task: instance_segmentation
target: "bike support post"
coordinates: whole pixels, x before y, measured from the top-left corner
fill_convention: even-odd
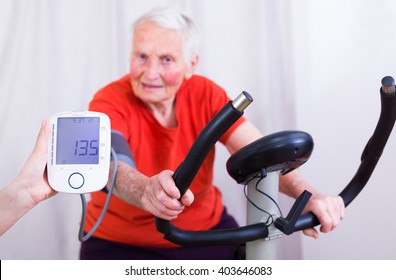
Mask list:
[[[277,259],[277,239],[283,236],[282,232],[275,228],[273,223],[280,215],[279,210],[276,204],[278,199],[279,191],[278,185],[279,183],[279,172],[269,172],[264,179],[256,178],[250,181],[247,186],[247,194],[249,199],[247,207],[247,224],[254,224],[261,223],[271,224],[269,227],[269,237],[246,243],[246,259],[251,260],[273,260]],[[259,207],[267,212],[264,212],[256,207]],[[272,201],[269,197],[273,199]]]

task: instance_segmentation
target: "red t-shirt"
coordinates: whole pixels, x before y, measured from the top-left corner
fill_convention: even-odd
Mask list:
[[[149,177],[157,174],[164,170],[169,169],[174,171],[183,160],[197,136],[211,119],[229,100],[224,90],[211,81],[203,77],[195,75],[188,80],[184,81],[176,96],[176,116],[178,125],[174,128],[163,127],[153,115],[133,93],[128,75],[103,88],[95,95],[89,106],[90,111],[103,112],[110,117],[112,129],[122,133],[129,144],[138,171]],[[108,210],[101,224],[96,231],[94,236],[106,239],[140,246],[155,247],[174,247],[178,246],[164,239],[161,233],[157,232],[153,215],[114,196],[111,200]],[[188,230],[203,230],[210,229],[218,223],[224,207],[220,192],[213,184],[214,149],[212,149],[200,169],[190,187],[195,197],[193,204],[185,209],[173,222],[175,226]],[[107,195],[101,191],[91,194],[91,199],[88,205],[85,232],[89,231],[99,216]],[[232,132],[243,122],[245,118],[240,118],[223,136],[220,140],[224,144]]]

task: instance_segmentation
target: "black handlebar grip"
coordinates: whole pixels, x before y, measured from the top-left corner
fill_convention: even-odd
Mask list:
[[[268,227],[265,223],[260,223],[238,228],[220,230],[198,231],[188,231],[179,229],[173,226],[169,221],[157,218],[156,219],[157,230],[164,234],[165,239],[174,243],[186,246],[210,246],[231,245],[235,245],[264,238],[268,236]]]

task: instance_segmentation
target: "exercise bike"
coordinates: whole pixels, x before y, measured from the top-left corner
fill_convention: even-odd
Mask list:
[[[235,245],[246,243],[246,259],[275,259],[274,241],[285,234],[287,235],[319,225],[319,221],[313,213],[302,213],[312,194],[305,191],[296,199],[287,216],[283,217],[279,208],[274,198],[277,197],[279,174],[285,174],[297,168],[306,162],[311,155],[314,144],[312,137],[308,133],[301,131],[283,131],[263,137],[239,150],[230,157],[226,163],[228,173],[238,183],[247,185],[248,211],[247,226],[224,230],[196,231],[188,231],[175,227],[170,221],[158,218],[155,219],[157,230],[162,233],[165,239],[179,245],[186,246]],[[382,85],[380,89],[381,111],[379,119],[373,134],[366,145],[361,156],[361,162],[355,174],[349,183],[339,194],[342,198],[346,207],[353,201],[366,185],[378,162],[393,128],[396,118],[396,97],[395,82],[392,77],[388,76],[381,80]],[[201,132],[190,149],[185,159],[175,171],[173,178],[182,196],[186,192],[210,150],[224,133],[243,115],[244,111],[253,100],[247,92],[243,92],[234,100],[226,104]],[[263,204],[270,207],[263,210]]]

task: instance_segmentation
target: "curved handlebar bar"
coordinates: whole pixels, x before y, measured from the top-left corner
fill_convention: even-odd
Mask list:
[[[365,186],[372,174],[382,154],[383,150],[392,131],[396,118],[396,101],[395,82],[393,78],[388,75],[381,80],[382,86],[380,89],[381,107],[381,111],[380,116],[373,134],[366,145],[361,157],[361,162],[356,173],[349,183],[339,194],[342,198],[346,207],[353,201]],[[293,232],[309,228],[319,225],[319,221],[315,215],[311,213],[307,213],[300,217],[295,224]],[[280,225],[276,221],[275,225],[278,229],[282,230]],[[290,235],[292,232],[283,232]]]
[[[226,104],[204,128],[190,149],[185,159],[176,170],[173,176],[176,186],[180,189],[181,196],[184,195],[209,152],[220,138],[243,114],[244,109],[253,101],[252,97],[246,92],[242,92],[235,100]],[[259,239],[268,236],[268,228],[264,223],[260,223],[253,225],[234,229],[205,231],[185,231],[174,227],[170,221],[156,217],[155,220],[157,230],[164,234],[164,238],[174,243],[186,246],[193,245],[222,245],[243,243]]]
[[[180,191],[181,197],[184,195],[205,159],[208,153],[219,139],[243,114],[244,109],[253,101],[252,97],[246,92],[242,92],[234,101],[231,101],[225,105],[205,127],[194,142],[185,159],[177,168],[173,176],[176,185]]]
[[[361,159],[361,163],[355,175],[347,186],[341,191],[340,195],[343,199],[346,207],[348,206],[364,187],[368,181],[380,157],[393,128],[396,118],[396,100],[395,83],[393,78],[388,76],[382,79],[382,86],[380,90],[381,104],[381,113],[375,130],[364,150]],[[208,124],[200,134],[190,150],[186,158],[177,169],[173,176],[182,196],[186,191],[196,175],[207,154],[217,141],[234,122],[243,114],[243,110],[253,101],[248,93],[244,92],[232,102],[228,103]],[[260,223],[235,229],[228,230],[206,231],[187,231],[181,230],[173,226],[171,222],[156,217],[156,229],[164,234],[164,238],[174,243],[186,246],[195,245],[215,245],[238,244],[264,238],[268,236],[268,227],[264,223]],[[309,213],[300,216],[294,221],[292,225],[288,224],[288,220],[284,218],[278,218],[275,222],[275,226],[286,234],[316,226],[320,223],[314,214]],[[305,192],[296,200],[295,206],[300,210],[308,201],[310,195]]]

